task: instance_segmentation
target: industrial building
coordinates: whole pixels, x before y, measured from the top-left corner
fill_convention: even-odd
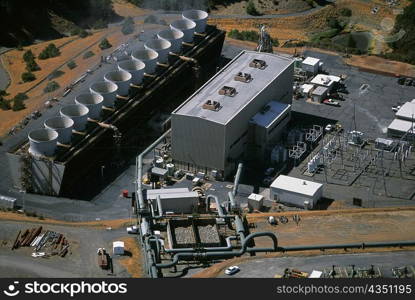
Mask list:
[[[308,209],[312,209],[316,204],[322,197],[323,189],[323,184],[292,177],[283,175],[280,175],[273,181],[270,187],[271,199],[281,203],[294,206]]]
[[[315,85],[327,88],[329,92],[333,91],[333,89],[335,89],[337,85],[340,81],[341,80],[340,77],[332,75],[318,74],[310,81],[310,83]]]
[[[161,200],[160,205],[165,212],[170,212],[178,214],[183,213],[192,213],[197,206],[199,201],[199,194],[193,191],[189,191],[188,188],[165,188],[167,189],[162,189],[146,190],[146,199],[151,202],[154,209],[156,209],[157,205],[158,198]]]
[[[415,104],[413,99],[411,102],[407,102],[401,106],[399,110],[397,111],[395,116],[396,118],[392,121],[388,127],[387,132],[389,137],[401,138],[408,139],[415,139],[415,128],[414,124],[415,118]]]
[[[306,57],[301,63],[301,68],[306,72],[310,74],[315,75],[321,70],[323,64],[324,63],[320,61],[320,59],[312,57]]]
[[[175,164],[180,168],[196,172],[201,171],[207,174],[213,171],[223,178],[234,172],[238,161],[242,159],[247,149],[252,149],[277,138],[290,119],[290,111],[292,102],[294,61],[290,57],[279,55],[249,51],[243,51],[172,113],[172,156]]]

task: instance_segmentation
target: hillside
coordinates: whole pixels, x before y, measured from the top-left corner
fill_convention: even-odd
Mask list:
[[[66,1],[62,0],[46,1],[3,0],[0,0],[0,16],[3,28],[8,28],[0,31],[0,46],[4,46],[11,47],[21,45],[27,45],[36,40],[49,40],[58,38],[64,35],[69,35],[72,30],[78,27],[85,28],[91,28],[104,25],[110,22],[119,21],[120,17],[114,12],[111,0],[78,0]]]

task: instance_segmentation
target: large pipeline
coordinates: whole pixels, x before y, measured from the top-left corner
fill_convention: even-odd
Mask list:
[[[232,192],[232,193],[234,197],[236,196],[239,184],[240,177],[242,172],[243,164],[239,162],[237,172],[235,176],[233,189]]]

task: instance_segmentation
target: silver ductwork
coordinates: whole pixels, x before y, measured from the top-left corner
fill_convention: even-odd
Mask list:
[[[81,94],[75,97],[75,103],[86,106],[89,110],[88,117],[95,120],[99,120],[101,114],[104,98],[102,95],[93,93],[95,94]]]
[[[158,59],[159,63],[167,63],[168,61],[169,52],[171,51],[171,44],[168,40],[162,39],[154,39],[146,42],[144,46],[147,49],[153,50],[157,52],[158,54]]]
[[[155,73],[157,65],[157,62],[159,54],[155,51],[150,49],[145,49],[141,50],[137,50],[132,53],[132,57],[133,59],[142,61],[145,65],[145,73],[150,74],[151,74]]]
[[[184,34],[181,30],[173,29],[168,29],[160,31],[157,35],[159,39],[168,40],[171,44],[171,52],[176,53],[180,53],[182,48],[182,45]]]
[[[140,60],[136,59],[130,59],[120,62],[118,65],[118,69],[122,71],[125,71],[130,73],[132,77],[131,79],[131,83],[135,85],[141,84],[143,79],[145,67],[146,66],[144,62]]]
[[[208,13],[204,11],[200,10],[187,10],[182,13],[183,20],[184,19],[189,20],[195,22],[196,24],[195,32],[200,33],[201,33],[205,32],[207,23],[208,15]]]
[[[183,19],[174,21],[170,24],[170,28],[182,31],[184,34],[183,41],[189,43],[193,41],[195,29],[196,27],[196,23],[191,20],[186,19]]]
[[[57,145],[58,133],[54,130],[46,128],[42,128],[40,129],[32,130],[28,135],[30,147],[29,145],[29,153],[36,156],[53,156],[55,153]]]
[[[105,74],[104,79],[105,80],[112,83],[116,84],[118,88],[117,93],[118,95],[123,96],[128,96],[129,92],[132,75],[128,72],[118,70],[120,71],[111,71]]]
[[[97,94],[101,95],[104,99],[103,101],[103,105],[107,107],[114,107],[114,105],[116,98],[118,87],[117,85],[111,82],[105,81],[102,81],[94,83],[90,86],[90,92],[93,94]]]
[[[78,104],[71,104],[73,105],[68,105],[62,108],[61,108],[60,112],[61,116],[65,116],[71,118],[74,122],[74,129],[77,131],[84,131],[88,120],[88,116],[89,110],[86,106]]]
[[[44,123],[45,128],[49,129],[54,130],[58,133],[58,136],[57,141],[62,144],[70,144],[72,136],[72,131],[74,123],[72,119],[65,116],[58,116],[47,119]]]

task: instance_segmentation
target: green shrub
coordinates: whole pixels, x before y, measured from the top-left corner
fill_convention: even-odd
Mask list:
[[[28,97],[26,93],[18,93],[13,99],[14,101],[18,100],[22,100],[23,101],[28,99]]]
[[[108,27],[104,20],[103,19],[99,19],[91,26],[95,29],[103,29]]]
[[[99,46],[101,50],[104,50],[112,47],[112,46],[106,38],[105,38],[100,42]]]
[[[31,61],[26,62],[26,69],[28,72],[32,72],[41,70],[41,69],[38,64],[37,64],[35,60],[31,60]]]
[[[55,70],[55,71],[51,73],[48,77],[49,80],[51,80],[59,77],[63,75],[64,73],[65,75],[65,72],[61,70]]]
[[[250,15],[257,16],[259,15],[259,13],[256,8],[255,5],[252,0],[250,0],[247,5],[246,8],[246,13]]]
[[[352,15],[352,10],[348,8],[342,8],[342,10],[341,8],[339,12],[340,14],[341,15],[347,17],[353,16]]]
[[[96,54],[92,51],[88,51],[83,55],[83,59],[87,59],[95,55]]]
[[[67,67],[72,70],[73,69],[77,67],[76,63],[72,60],[67,63]]]
[[[24,72],[23,74],[22,72],[21,78],[23,82],[30,82],[35,80],[36,78],[36,76],[31,72]]]
[[[89,34],[86,30],[82,29],[80,29],[78,35],[80,36],[78,37],[84,38],[88,36]]]
[[[60,88],[60,86],[56,81],[52,81],[50,82],[46,85],[46,86],[43,91],[46,93],[52,92]]]
[[[13,102],[12,110],[15,111],[19,111],[25,109],[26,107],[23,101],[24,100],[18,99],[14,99]]]
[[[11,109],[10,100],[7,100],[3,98],[0,98],[0,109],[5,110],[3,111],[9,110]]]
[[[56,46],[55,44],[51,43],[39,54],[38,58],[41,59],[46,59],[58,56],[60,55],[60,51]]]
[[[23,55],[23,60],[27,63],[34,60],[35,58],[35,57],[32,51],[31,50],[27,50]]]

